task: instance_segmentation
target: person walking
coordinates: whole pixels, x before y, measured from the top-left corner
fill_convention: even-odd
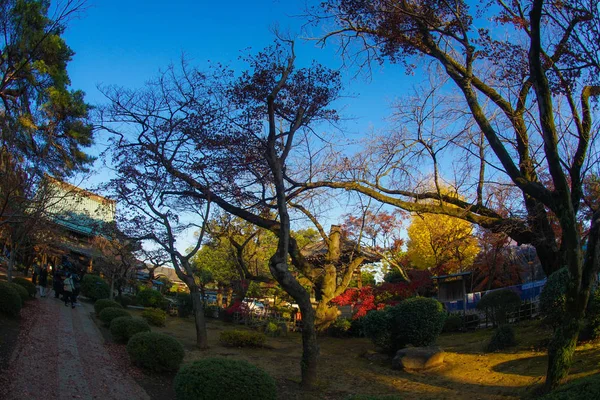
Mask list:
[[[40,266],[37,260],[34,260],[33,267],[32,279],[32,283],[37,286],[37,281],[39,274],[41,270]]]
[[[54,297],[58,299],[63,292],[63,274],[60,268],[58,266],[54,268],[53,281],[53,288],[55,293]]]
[[[75,308],[75,286],[73,278],[73,273],[69,273],[63,283],[63,288],[64,300],[65,306],[69,306],[68,305],[69,300],[72,308]]]
[[[47,295],[48,274],[48,269],[46,265],[44,265],[40,271],[39,278],[39,285],[40,297],[46,297]]]

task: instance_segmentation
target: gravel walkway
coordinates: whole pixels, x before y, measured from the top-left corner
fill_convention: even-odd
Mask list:
[[[8,394],[5,400],[18,400],[29,399],[52,400],[83,399],[146,400],[150,398],[128,373],[119,368],[104,347],[102,336],[91,317],[93,309],[90,305],[81,303],[74,309],[64,306],[63,302],[51,297],[34,300],[29,306],[40,307],[39,312],[28,331],[21,337],[13,353],[8,371]]]

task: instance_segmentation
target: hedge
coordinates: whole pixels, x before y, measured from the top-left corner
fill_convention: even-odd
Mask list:
[[[492,352],[500,350],[504,350],[511,347],[515,346],[517,344],[513,327],[509,325],[505,324],[496,329],[490,341],[487,345],[485,350],[488,352]]]
[[[144,289],[139,292],[136,297],[137,303],[142,306],[147,307],[153,307],[160,308],[164,306],[165,300],[163,295],[159,292],[155,290],[149,289]]]
[[[141,332],[150,332],[151,328],[145,320],[138,318],[133,318],[126,316],[122,317],[118,317],[112,320],[110,326],[110,330],[113,337],[117,342],[122,342],[127,343],[130,338],[134,335]]]
[[[10,284],[6,282],[0,282],[0,312],[7,315],[15,317],[19,315],[22,305],[22,301],[21,297],[15,288]]]
[[[159,372],[164,371],[176,371],[179,367],[184,357],[184,351],[183,347],[176,339],[164,334],[152,332],[142,332],[134,335],[130,338],[127,347],[127,351],[133,363],[144,368]]]
[[[105,326],[109,327],[113,319],[120,317],[127,317],[132,318],[130,314],[126,311],[120,307],[109,307],[104,309],[98,314],[99,319],[103,322]]]
[[[25,278],[21,277],[17,277],[13,278],[12,283],[14,283],[20,285],[26,289],[30,297],[35,297],[37,293],[37,289],[35,285],[29,280]]]
[[[362,321],[362,331],[366,337],[372,341],[374,345],[387,352],[393,351],[391,327],[392,328],[393,317],[390,311],[391,306],[381,310],[377,310],[369,311]]]
[[[164,326],[166,321],[167,313],[162,310],[154,308],[150,308],[143,311],[142,316],[150,325],[157,326]]]
[[[121,304],[115,301],[107,299],[98,299],[94,304],[94,308],[96,315],[99,315],[103,309],[111,307],[114,308],[122,308]]]
[[[392,329],[392,344],[395,350],[410,345],[417,347],[428,346],[434,344],[443,329],[447,314],[444,312],[442,304],[435,299],[422,297],[414,297],[405,300],[396,306],[390,309],[393,318]]]
[[[228,330],[220,333],[219,341],[225,346],[232,347],[263,347],[266,341],[266,337],[263,333],[251,331],[239,330]]]
[[[519,309],[521,302],[520,296],[515,292],[509,289],[504,289],[500,290],[495,290],[484,295],[477,305],[478,310],[484,310],[492,322],[493,326],[496,326],[504,324],[508,322],[508,315],[509,313]]]
[[[16,283],[13,282],[9,284],[17,291],[17,292],[21,298],[22,302],[23,303],[29,300],[29,294],[26,288]]]
[[[90,274],[85,274],[81,282],[81,292],[84,296],[89,298],[93,300],[105,299],[109,298],[110,294],[110,288],[107,282],[98,276]]]
[[[206,358],[183,366],[175,377],[174,386],[177,400],[216,399],[239,400],[275,400],[277,396],[277,391],[274,379],[263,370],[245,361],[221,358]]]

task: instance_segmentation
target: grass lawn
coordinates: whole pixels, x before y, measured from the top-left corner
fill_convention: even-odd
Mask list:
[[[467,333],[443,334],[437,342],[447,352],[445,366],[422,373],[412,373],[391,370],[390,360],[375,353],[375,349],[369,340],[360,338],[343,339],[324,337],[320,339],[321,352],[318,388],[311,392],[304,392],[299,389],[301,348],[301,338],[299,333],[291,333],[286,337],[268,338],[266,349],[228,348],[218,344],[219,333],[224,330],[245,328],[208,318],[209,350],[201,351],[195,348],[195,333],[193,319],[169,318],[166,326],[161,328],[153,327],[154,331],[166,333],[178,339],[186,349],[185,362],[211,356],[216,356],[243,359],[264,369],[277,380],[279,388],[279,398],[311,400],[322,399],[347,399],[351,394],[372,395],[397,395],[404,399],[506,399],[526,397],[543,381],[546,365],[546,354],[542,347],[552,332],[539,327],[539,321],[525,322],[515,326],[519,345],[510,351],[488,354],[483,353],[482,349],[493,333],[491,329]],[[600,371],[600,344],[587,344],[578,347],[570,379],[586,376]],[[134,314],[140,314],[135,310],[129,310]]]

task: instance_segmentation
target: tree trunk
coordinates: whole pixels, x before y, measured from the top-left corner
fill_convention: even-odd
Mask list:
[[[321,298],[317,305],[315,312],[315,329],[321,332],[328,328],[338,317],[339,311],[336,306],[329,306],[328,303],[332,299],[328,297],[326,298]]]
[[[551,342],[548,348],[548,365],[545,386],[545,390],[548,392],[559,386],[567,376],[571,365],[576,346],[582,320],[577,318],[570,318],[561,326],[555,331]]]
[[[317,335],[314,322],[315,322],[315,313],[309,299],[308,306],[303,302],[298,302],[302,317],[302,343],[303,347],[301,367],[302,382],[301,383],[303,387],[309,388],[314,386],[317,381],[317,369],[319,353],[319,347],[317,341]]]
[[[201,349],[208,349],[208,341],[206,327],[206,323],[205,319],[203,301],[202,296],[196,285],[189,286],[191,295],[194,315],[195,320],[196,336],[197,347]]]

